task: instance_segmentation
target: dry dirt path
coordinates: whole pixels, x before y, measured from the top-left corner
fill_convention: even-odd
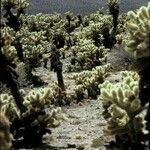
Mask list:
[[[101,106],[97,100],[89,100],[85,101],[83,105],[76,105],[66,108],[68,107],[63,108],[63,110],[66,114],[68,116],[69,120],[68,122],[63,122],[60,127],[50,130],[52,131],[52,135],[51,136],[47,135],[45,138],[45,141],[46,145],[42,147],[34,149],[35,150],[66,150],[64,149],[71,150],[96,150],[97,148],[92,148],[92,143],[93,139],[99,139],[100,144],[102,145],[106,142],[109,141],[106,136],[103,135],[103,133],[102,129],[105,127],[106,123],[101,114],[102,110]]]
[[[91,100],[81,105],[83,106],[73,106],[69,108],[65,108],[64,110],[69,119],[69,122],[65,122],[58,128],[52,130],[52,134],[53,140],[50,142],[51,146],[58,147],[65,147],[63,148],[72,150],[78,149],[78,148],[83,146],[85,150],[93,150],[95,149],[91,147],[92,141],[94,139],[101,137],[101,141],[103,145],[104,142],[104,139],[102,129],[106,124],[105,121],[100,113],[102,109],[99,104],[97,100]],[[60,149],[64,149],[62,148],[60,148]]]

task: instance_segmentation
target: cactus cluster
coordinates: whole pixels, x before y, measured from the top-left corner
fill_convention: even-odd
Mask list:
[[[81,71],[83,72],[72,74],[74,75],[70,78],[74,79],[76,84],[75,91],[77,95],[77,97],[83,93],[83,92],[87,90],[89,97],[90,95],[97,96],[95,95],[99,94],[98,85],[104,82],[104,78],[105,78],[110,68],[110,65],[109,64],[102,66],[98,66],[94,68],[90,71],[86,70],[87,71]]]
[[[25,96],[24,95],[24,100],[23,104],[27,107],[28,110],[24,113],[25,116],[33,113],[36,112],[44,111],[45,113],[44,115],[40,115],[35,121],[37,122],[38,121],[41,123],[46,123],[44,124],[48,127],[54,127],[60,125],[61,121],[67,118],[65,116],[62,112],[60,107],[55,108],[52,104],[52,102],[54,94],[51,88],[47,87],[48,88],[44,88],[32,90]],[[6,115],[8,119],[12,122],[14,121],[14,119],[22,117],[21,116],[21,114],[16,105],[14,100],[13,96],[6,94],[1,94],[0,97],[0,109],[2,113]]]
[[[67,94],[67,90],[63,80],[63,71],[61,59],[60,55],[71,57],[66,59],[70,61],[69,67],[75,71],[83,71],[78,73],[73,74],[70,78],[75,80],[75,88],[76,98],[78,102],[86,95],[90,98],[96,99],[99,94],[99,98],[102,102],[104,110],[103,114],[108,123],[105,133],[113,135],[127,135],[132,143],[145,142],[140,136],[148,134],[147,126],[148,119],[149,95],[150,84],[149,81],[150,35],[150,2],[147,6],[144,6],[134,12],[130,11],[127,18],[126,15],[119,16],[119,0],[108,0],[108,4],[110,13],[106,15],[100,10],[88,16],[81,17],[70,12],[63,14],[56,13],[50,14],[24,15],[24,10],[28,7],[29,3],[25,0],[2,0],[2,6],[5,12],[2,12],[3,18],[1,39],[0,44],[1,48],[0,53],[0,79],[3,84],[7,84],[10,94],[0,94],[0,111],[8,118],[11,123],[11,131],[14,137],[14,141],[17,142],[22,138],[25,145],[31,146],[42,143],[42,136],[50,130],[47,128],[54,128],[59,126],[62,120],[67,120],[60,107],[56,107],[56,105],[61,106],[66,99],[65,105],[71,98]],[[124,34],[127,35],[124,41],[124,45],[126,50],[134,54],[135,58],[148,58],[148,61],[143,61],[145,66],[139,72],[139,77],[136,72],[122,71],[122,81],[114,84],[108,81],[104,81],[110,68],[109,64],[105,65],[107,61],[107,55],[118,39],[118,43],[122,42]],[[47,61],[50,60],[50,70],[57,73],[58,84],[31,90],[28,94],[23,90],[19,91],[20,87],[19,83],[27,81],[32,81],[33,85],[41,86],[39,81],[33,73],[33,69],[41,64],[42,59],[46,69]],[[0,114],[0,148],[5,150],[10,148],[12,139],[9,133],[9,122],[4,116]],[[125,22],[127,22],[128,31],[125,31]],[[17,72],[23,75],[18,78]],[[22,80],[21,82],[17,81]]]
[[[9,27],[4,27],[1,32],[1,42],[2,46],[1,51],[3,55],[6,55],[4,56],[8,59],[6,60],[12,61],[15,57],[17,53],[15,48],[12,44],[13,40],[14,42],[15,36],[14,38],[14,33],[13,29],[12,29]]]
[[[45,14],[45,15],[41,13],[40,13],[36,15],[34,15],[22,16],[23,24],[27,26],[30,30],[35,30],[37,31],[49,29],[47,28],[50,27],[52,23],[53,19],[52,20],[52,15]]]
[[[20,40],[20,42],[22,45],[24,56],[24,58],[28,59],[32,58],[36,59],[40,57],[38,56],[41,55],[46,51],[49,46],[49,44],[47,40],[46,41],[45,33],[44,31],[36,32],[30,32],[28,28],[21,28],[21,30],[17,32],[16,37],[16,38]]]
[[[101,38],[102,34],[103,28],[107,26],[107,27],[111,28],[112,26],[112,19],[110,15],[108,15],[100,14],[99,11],[98,12],[91,14],[88,19],[89,23],[89,25],[84,27],[85,26],[81,26],[74,31],[74,38],[78,40],[86,38],[87,39],[92,39],[95,33],[99,35]],[[100,38],[99,40],[101,40]]]
[[[38,116],[38,118],[33,122],[37,124],[41,124],[45,123],[46,127],[46,128],[50,128],[59,126],[62,121],[65,120],[66,120],[66,118],[62,111],[61,112],[61,108],[59,107],[56,108],[52,105],[54,97],[54,91],[49,87],[45,87],[47,88],[43,88],[30,91],[25,97],[24,105],[27,107],[29,112],[26,113],[31,113],[35,111],[45,111],[45,114],[43,115]]]
[[[97,65],[101,65],[106,63],[106,61],[108,49],[104,49],[106,48],[104,46],[96,47],[93,42],[92,40],[80,39],[80,40],[75,46],[71,47],[72,48],[70,49],[76,53],[76,65],[75,67],[79,69],[77,70],[82,70],[80,69],[86,70],[91,69]]]
[[[10,120],[8,121],[13,122],[15,118],[21,117],[20,116],[20,111],[18,110],[14,100],[13,96],[6,94],[1,94],[0,97],[0,109],[3,114],[5,114],[5,116]]]
[[[147,134],[145,117],[147,112],[148,104],[144,106],[142,106],[138,96],[139,92],[139,89],[138,85],[139,77],[137,73],[135,72],[131,72],[126,71],[122,72],[122,81],[118,83],[114,84],[106,80],[103,84],[99,85],[99,86],[101,90],[101,95],[99,96],[99,100],[102,101],[104,110],[103,114],[105,118],[108,122],[108,126],[105,130],[105,132],[109,134],[120,135],[127,134],[130,136],[132,141],[136,140],[134,136],[138,136],[138,134],[142,132],[145,134]]]
[[[25,0],[2,0],[3,7],[6,8],[8,7],[17,9],[19,11],[24,9],[28,7],[29,3]]]
[[[126,51],[127,51],[133,54],[136,59],[141,58],[150,57],[150,3],[148,3],[148,6],[143,6],[135,12],[133,11],[128,12],[128,20],[127,24],[128,32],[126,39],[124,40],[124,44]]]
[[[32,107],[36,109],[44,109],[44,107],[46,107],[51,104],[50,98],[52,97],[51,94],[52,96],[51,89],[49,88],[40,88],[42,89],[38,89],[30,91],[26,97],[25,95],[25,99],[24,104],[26,107]]]
[[[68,65],[68,70],[74,71],[87,70],[94,68],[96,66],[98,66],[104,64],[106,61],[107,54],[111,47],[112,47],[111,36],[111,31],[113,27],[113,21],[111,16],[109,15],[104,15],[101,10],[94,13],[89,16],[87,16],[83,17],[83,19],[82,23],[79,27],[75,28],[73,32],[71,32],[71,42],[72,44],[69,50],[72,54],[71,65]]]
[[[42,143],[42,139],[43,135],[47,133],[51,133],[50,128],[54,128],[58,127],[61,123],[62,121],[67,120],[67,118],[60,107],[56,107],[56,103],[57,95],[59,91],[56,88],[56,84],[55,86],[42,88],[40,89],[35,89],[31,90],[27,95],[23,89],[19,91],[23,97],[23,105],[27,109],[23,112],[19,110],[15,102],[15,101],[14,97],[8,94],[0,94],[0,109],[3,114],[8,118],[11,123],[11,133],[13,134],[14,140],[13,144],[17,143],[21,137],[22,139],[25,147],[38,145]],[[0,139],[1,137],[1,130],[0,132]],[[4,143],[4,139],[2,139],[3,141]],[[1,123],[0,126],[1,128]]]
[[[108,0],[108,6],[113,7],[119,4],[119,0]]]
[[[3,150],[9,150],[12,144],[13,137],[12,136],[10,132],[10,123],[6,116],[1,112],[0,113],[0,149]]]

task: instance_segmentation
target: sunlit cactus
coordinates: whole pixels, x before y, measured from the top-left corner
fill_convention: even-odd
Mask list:
[[[29,3],[25,0],[2,0],[3,15],[6,19],[7,20],[6,23],[9,27],[11,27],[16,31],[18,31],[21,25],[20,17],[22,13],[23,15],[25,10],[28,7]]]
[[[22,47],[24,51],[23,54],[24,52],[24,59],[31,59],[31,58],[35,59],[35,60],[39,58],[39,56],[43,54],[47,49],[49,45],[48,41],[46,41],[45,33],[44,31],[42,32],[43,31],[37,32],[29,32],[29,30],[24,28],[20,30],[17,34],[17,38],[20,38],[20,41],[22,45]]]
[[[6,94],[1,94],[0,97],[0,109],[3,114],[5,114],[5,116],[10,120],[8,121],[13,122],[14,120],[15,119],[19,117],[20,117],[20,112],[17,107],[14,100],[13,96]]]
[[[106,63],[107,52],[110,51],[103,46],[97,47],[92,40],[84,39],[80,39],[76,45],[72,47],[71,48],[72,52],[73,50],[76,55],[75,56],[75,61],[76,65],[75,67],[79,66],[80,68],[80,70],[86,70],[91,69],[96,66],[101,65]]]
[[[109,7],[113,7],[118,6],[119,2],[121,1],[117,0],[108,0],[108,3]]]
[[[108,0],[109,13],[112,15],[113,19],[113,27],[110,38],[111,44],[111,49],[113,47],[116,42],[116,36],[115,38],[116,35],[118,23],[119,9],[119,2],[121,1],[117,0]]]
[[[141,8],[134,12],[132,11],[128,12],[128,17],[129,21],[127,23],[128,33],[126,38],[124,42],[124,45],[126,50],[134,55],[136,59],[146,57],[150,57],[150,3],[148,3],[148,6],[142,6]]]
[[[79,98],[78,96],[81,96],[80,100],[83,99],[83,95],[85,94],[83,94],[87,89],[88,95],[89,97],[96,98],[99,93],[98,85],[104,82],[104,78],[106,77],[108,72],[110,68],[110,65],[108,64],[103,66],[98,66],[94,68],[90,71],[81,71],[83,72],[72,74],[74,75],[69,78],[76,80],[75,81],[76,85],[75,90],[78,98]]]
[[[19,90],[17,80],[17,74],[15,70],[15,63],[17,59],[17,53],[16,49],[13,45],[13,42],[15,38],[15,35],[14,30],[9,27],[3,27],[2,30],[2,37],[0,43],[1,48],[0,53],[0,68],[1,72],[0,75],[0,79],[2,83],[7,84],[11,91],[17,105],[20,110],[23,111],[25,110],[25,108],[21,102],[24,100],[19,92]]]
[[[150,3],[147,4],[149,5],[140,7],[139,9],[134,12],[132,11],[128,12],[128,16],[127,27],[128,27],[126,39],[124,40],[124,44],[125,50],[132,54],[135,57],[137,66],[135,64],[136,68],[136,69],[140,77],[139,84],[139,95],[138,95],[142,106],[143,106],[148,103],[149,103],[150,91],[150,78],[149,80],[150,72],[150,28]],[[145,121],[147,121],[146,125],[146,129],[147,129],[149,133],[150,129],[150,115],[149,117],[150,111],[150,107],[147,108],[147,113],[145,117]]]
[[[19,138],[23,137],[24,146],[33,146],[41,144],[43,135],[47,133],[51,133],[49,128],[53,128],[58,127],[61,123],[62,121],[67,120],[67,118],[60,108],[53,105],[52,106],[52,101],[54,97],[54,94],[51,88],[47,87],[48,88],[44,88],[30,91],[26,96],[25,93],[22,89],[21,92],[24,96],[24,101],[23,103],[27,109],[27,111],[21,114],[15,103],[14,99],[11,95],[5,94],[1,94],[0,97],[0,108],[3,113],[8,117],[11,123],[11,131],[14,137],[15,141],[18,141]]]
[[[42,123],[47,129],[48,127],[51,128],[58,127],[62,121],[67,119],[61,110],[61,108],[52,106],[53,101],[52,101],[54,98],[54,92],[51,88],[47,87],[48,88],[43,88],[35,90],[30,91],[30,93],[26,96],[25,97],[24,105],[28,108],[28,111],[24,114],[25,116],[31,113],[38,112],[42,111],[46,113],[40,115],[34,120],[33,125],[41,125],[42,127]]]
[[[121,136],[125,134],[127,134],[130,138],[131,142],[137,142],[138,135],[143,134],[147,134],[148,132],[146,128],[146,122],[145,117],[147,113],[148,103],[143,106],[141,104],[140,100],[138,96],[139,92],[138,81],[139,83],[139,78],[138,73],[125,71],[126,72],[122,72],[122,81],[118,83],[114,84],[106,80],[103,84],[99,85],[99,86],[101,90],[101,94],[99,98],[99,100],[101,100],[103,104],[104,110],[103,114],[108,123],[108,124],[107,128],[103,131],[108,134],[112,134]]]
[[[14,7],[18,9],[16,10],[19,10],[27,8],[29,4],[27,1],[28,0],[2,0],[3,7],[5,8],[9,7],[7,8],[11,7],[9,8],[14,8]]]
[[[1,51],[3,55],[6,55],[4,56],[8,59],[6,60],[13,61],[17,54],[17,52],[15,48],[12,44],[13,40],[15,39],[14,34],[14,33],[13,29],[12,29],[8,27],[4,27],[1,32],[1,45],[2,43]]]
[[[26,97],[25,95],[25,98],[24,105],[28,107],[32,107],[36,109],[44,109],[44,107],[45,107],[50,104],[51,104],[51,97],[53,97],[52,92],[50,88],[44,88],[40,89],[31,91]]]
[[[1,112],[0,115],[0,149],[3,150],[10,150],[12,143],[13,138],[10,132],[10,123],[6,116]]]

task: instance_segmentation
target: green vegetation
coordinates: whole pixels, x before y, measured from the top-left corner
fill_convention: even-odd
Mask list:
[[[108,147],[113,149],[126,150],[128,149],[133,150],[137,149],[142,150],[146,150],[148,146],[149,121],[150,74],[150,2],[147,6],[143,6],[137,10],[128,12],[127,14],[119,14],[119,0],[109,0],[108,3],[109,14],[105,14],[100,10],[88,16],[75,15],[69,11],[64,14],[55,13],[53,14],[44,14],[28,15],[24,13],[29,4],[26,0],[2,0],[3,15],[1,19],[0,62],[0,92],[0,108],[1,112],[0,117],[0,149],[5,150],[11,147],[16,148],[31,148],[41,145],[43,141],[43,137],[46,133],[51,134],[51,128],[59,127],[62,121],[68,120],[61,107],[75,102],[79,103],[85,99],[99,99],[100,103],[103,107],[103,116],[107,122],[107,126],[104,130],[104,136],[110,135],[115,137],[115,141],[111,142]],[[136,71],[121,71],[122,79],[115,84],[105,79],[110,75],[112,67],[108,62],[108,56],[116,46],[123,47],[128,52],[135,57]],[[56,73],[57,84],[50,80],[48,84],[35,73],[40,67],[52,73],[52,71]],[[69,75],[68,80],[72,80],[72,92],[65,83],[64,72]],[[100,139],[95,139],[92,144],[98,147],[102,146],[102,142],[99,142]],[[85,145],[79,145],[76,149],[85,149]],[[81,140],[82,135],[75,138]]]

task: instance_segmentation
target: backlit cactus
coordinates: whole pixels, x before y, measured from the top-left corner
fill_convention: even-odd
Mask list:
[[[114,84],[110,83],[109,81],[105,81],[103,84],[99,85],[99,86],[101,90],[101,94],[99,98],[99,100],[101,100],[103,104],[104,110],[103,114],[107,121],[108,121],[108,125],[106,129],[105,128],[105,132],[109,134],[120,135],[127,134],[131,136],[131,140],[137,140],[132,136],[136,136],[140,133],[142,132],[145,134],[149,132],[146,129],[146,122],[144,118],[145,118],[147,112],[148,104],[144,106],[142,106],[138,96],[139,90],[138,83],[139,79],[138,75],[134,72],[130,72],[126,71],[122,73],[122,81],[118,83]]]
[[[59,107],[55,107],[52,105],[52,101],[54,98],[54,92],[51,88],[47,87],[48,88],[43,88],[35,90],[30,91],[25,97],[24,95],[24,100],[23,104],[27,107],[27,111],[22,115],[24,116],[31,115],[29,114],[40,112],[40,111],[45,113],[43,114],[42,114],[36,118],[35,117],[35,121],[32,123],[35,125],[44,123],[46,128],[51,127],[56,127],[60,125],[61,121],[65,120],[67,119],[64,114]],[[12,122],[15,120],[13,119],[19,119],[21,116],[21,114],[16,105],[14,99],[11,95],[5,94],[1,94],[0,97],[0,109],[2,113],[6,115],[8,119]]]
[[[71,50],[76,54],[75,58],[76,62],[76,66],[75,67],[80,69],[81,70],[86,70],[94,68],[96,66],[101,65],[106,63],[107,55],[107,54],[109,50],[110,49],[107,49],[103,46],[98,47],[96,46],[95,45],[93,40],[84,39],[80,39],[76,45],[71,47]]]
[[[6,116],[1,112],[0,113],[0,149],[3,150],[10,150],[12,143],[13,138],[10,132],[10,123]]]
[[[34,59],[38,59],[40,54],[41,56],[47,49],[49,45],[48,41],[46,41],[45,33],[44,31],[36,32],[30,32],[28,28],[24,27],[26,28],[22,27],[24,28],[21,28],[21,30],[17,32],[16,37],[16,38],[20,40],[20,42],[22,45],[24,56],[25,59],[29,59],[33,58]]]
[[[24,104],[27,108],[28,106],[28,111],[25,113],[29,114],[28,113],[43,111],[46,113],[43,115],[38,116],[38,117],[33,123],[33,125],[39,125],[44,123],[45,124],[45,128],[53,128],[59,126],[62,121],[65,120],[66,120],[66,118],[64,114],[61,110],[61,108],[52,106],[52,101],[54,97],[54,91],[49,87],[45,88],[43,88],[31,91],[30,92],[25,98]]]
[[[146,57],[150,57],[150,3],[148,3],[148,6],[142,6],[141,8],[134,12],[132,11],[128,12],[128,17],[129,21],[127,23],[128,33],[126,38],[124,42],[124,45],[126,50],[134,55],[136,59]]]
[[[3,7],[6,8],[4,7],[9,7],[16,8],[18,10],[24,9],[28,7],[29,3],[28,4],[27,0],[2,0]]]
[[[14,100],[13,96],[6,94],[1,94],[0,97],[0,109],[3,114],[5,114],[5,115],[9,120],[9,121],[13,122],[15,118],[21,117],[20,116],[20,112],[17,107]]]
[[[51,104],[51,102],[52,92],[50,88],[40,88],[42,89],[34,90],[33,90],[26,96],[25,97],[24,105],[28,107],[32,107],[36,109],[44,109],[44,107],[46,107]]]
[[[108,4],[111,6],[113,6],[118,5],[119,1],[120,0],[108,0]]]
[[[13,29],[12,29],[8,27],[4,27],[1,32],[1,38],[2,46],[1,50],[2,54],[4,54],[7,59],[7,60],[11,61],[15,58],[17,53],[15,48],[12,44],[13,41],[14,43],[15,36],[14,38],[14,33]]]
[[[91,96],[92,96],[96,97],[99,92],[98,85],[104,82],[104,78],[106,77],[108,72],[110,68],[110,64],[109,64],[102,66],[98,66],[94,68],[90,71],[86,70],[87,71],[83,71],[79,73],[75,73],[69,78],[74,79],[76,84],[75,91],[77,95],[78,98],[78,95],[83,95],[80,93],[82,93],[87,90],[88,91],[88,95]]]

